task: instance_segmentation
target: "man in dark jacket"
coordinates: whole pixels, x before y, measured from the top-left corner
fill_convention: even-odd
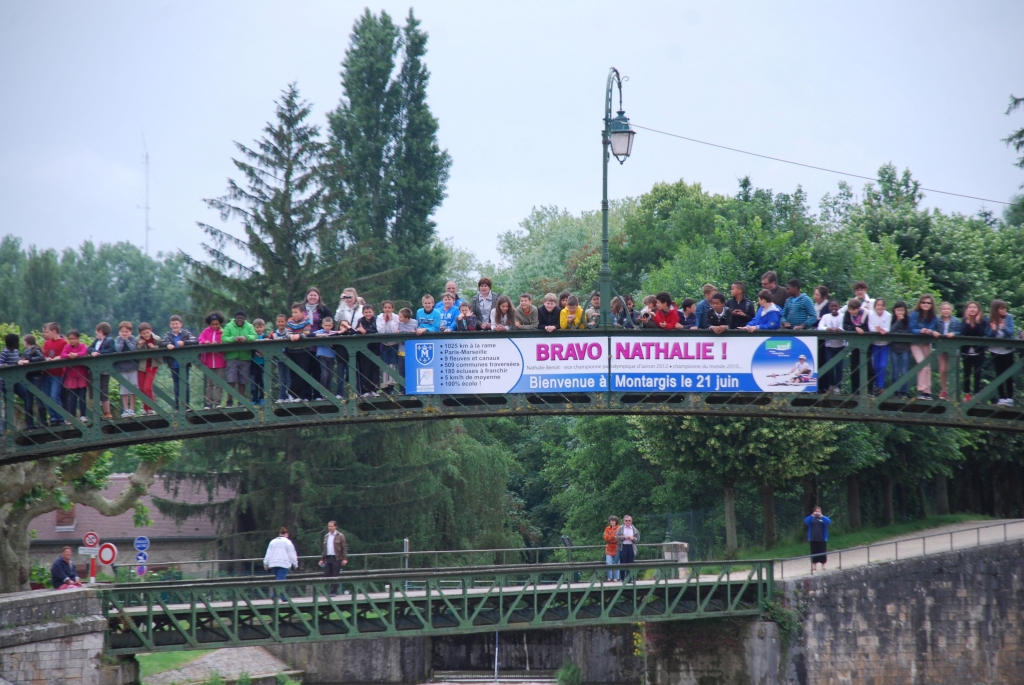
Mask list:
[[[72,549],[70,546],[65,546],[62,551],[61,556],[57,558],[51,567],[51,582],[54,589],[58,589],[65,585],[77,587],[80,587],[82,584],[75,567],[71,561]]]
[[[762,289],[768,289],[772,296],[772,302],[781,309],[785,304],[788,295],[785,289],[778,284],[778,277],[776,271],[767,271],[761,278]]]
[[[730,312],[729,321],[729,328],[734,329],[746,327],[755,314],[755,309],[753,303],[745,295],[746,285],[741,281],[732,282],[730,291],[731,297],[725,304],[725,308]]]
[[[335,577],[339,575],[343,567],[347,565],[347,545],[345,537],[336,527],[336,521],[328,521],[328,533],[323,537],[320,564],[324,570],[324,577]],[[337,586],[331,588],[331,594],[337,594]]]

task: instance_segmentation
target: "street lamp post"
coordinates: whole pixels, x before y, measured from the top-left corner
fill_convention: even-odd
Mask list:
[[[601,302],[599,324],[602,329],[611,326],[610,312],[611,294],[611,272],[609,263],[608,192],[608,171],[609,153],[614,155],[621,165],[630,154],[635,133],[632,129],[622,107],[622,78],[616,68],[611,68],[607,79],[604,127],[602,134],[603,158],[602,233],[602,258],[599,276]],[[619,95],[619,108],[616,116],[612,118],[613,86],[617,86]]]

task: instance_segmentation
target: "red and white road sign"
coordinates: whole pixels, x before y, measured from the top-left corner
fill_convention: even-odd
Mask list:
[[[111,543],[105,543],[100,546],[97,554],[97,558],[100,563],[104,565],[111,565],[116,561],[117,555],[117,549],[115,545]]]
[[[83,546],[88,547],[95,547],[99,546],[99,537],[97,533],[91,531],[86,533],[83,537]]]

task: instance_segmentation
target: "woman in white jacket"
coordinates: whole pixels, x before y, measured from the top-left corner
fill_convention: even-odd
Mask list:
[[[274,571],[277,581],[286,580],[289,569],[298,567],[297,555],[293,544],[290,540],[288,531],[286,527],[281,527],[279,536],[269,543],[264,560],[264,569]]]

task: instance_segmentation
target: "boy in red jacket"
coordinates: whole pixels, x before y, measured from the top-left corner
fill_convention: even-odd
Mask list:
[[[64,368],[46,369],[43,377],[45,385],[45,390],[51,401],[49,408],[49,422],[50,426],[64,425],[64,420],[55,408],[64,408],[63,397],[63,384]],[[44,325],[43,330],[43,336],[46,341],[43,347],[43,354],[47,361],[59,360],[67,341],[61,336],[59,323],[51,322]]]

